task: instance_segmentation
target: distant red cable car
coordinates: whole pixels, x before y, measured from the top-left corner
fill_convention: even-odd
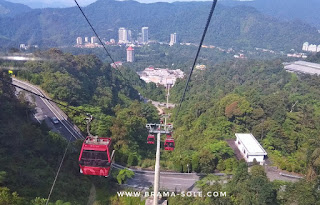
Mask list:
[[[167,138],[165,141],[164,146],[165,150],[173,151],[175,147],[175,143],[173,138]]]
[[[95,175],[108,177],[110,173],[110,170],[112,163],[114,152],[113,150],[112,154],[110,158],[111,140],[111,138],[104,138],[102,137],[100,138],[96,136],[88,136],[83,143],[80,154],[79,159],[80,173],[82,173],[86,175]]]
[[[167,138],[171,138],[171,134],[167,134],[166,137]]]
[[[148,135],[147,139],[147,143],[150,144],[154,144],[155,142],[155,136],[153,135]]]

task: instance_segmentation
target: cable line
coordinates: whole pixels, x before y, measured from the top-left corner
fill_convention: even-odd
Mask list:
[[[54,180],[49,193],[46,203],[46,205],[48,205],[50,198],[54,188],[59,174],[63,163],[68,149],[71,141],[72,137],[70,136],[67,146],[65,149],[64,153],[62,158],[58,169]]]
[[[77,0],[74,0],[74,1],[77,5],[77,6],[86,20],[89,25],[93,31],[95,35],[96,36],[103,47],[107,54],[110,58],[116,69],[120,74],[122,78],[128,81],[122,74],[115,62],[111,55],[108,51],[105,45],[102,41],[101,39],[92,25],[82,9],[78,3]]]
[[[207,30],[209,26],[211,19],[217,3],[217,0],[213,0],[212,6],[209,14],[205,28],[199,45],[196,55],[194,60],[193,65],[191,70],[187,81],[185,87],[183,94],[180,100],[178,109],[176,117],[176,119],[181,108],[181,105],[184,100],[186,92],[188,88],[189,82],[190,82],[193,71],[198,58],[202,45],[207,32]]]

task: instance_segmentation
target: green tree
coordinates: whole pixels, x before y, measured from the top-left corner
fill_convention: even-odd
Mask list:
[[[134,172],[130,170],[126,169],[122,169],[122,171],[121,169],[117,176],[117,180],[119,184],[123,184],[128,178],[132,178],[134,176]]]

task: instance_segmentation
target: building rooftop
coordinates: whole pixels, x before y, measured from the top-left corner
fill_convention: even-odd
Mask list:
[[[177,78],[182,78],[184,77],[184,73],[179,69],[175,70],[169,70],[168,68],[164,69],[151,67],[149,67],[144,70],[145,71],[138,72],[140,79],[141,79],[148,83],[149,82],[153,82],[157,84],[168,85],[168,84],[173,85],[175,84]]]
[[[301,73],[305,73],[313,75],[315,74],[320,75],[320,64],[307,62],[303,61],[295,61],[297,62],[290,63],[284,66],[285,70],[293,72]]]
[[[127,51],[133,51],[134,50],[130,45],[127,49]]]
[[[259,143],[254,136],[250,133],[236,133],[235,135],[247,150],[249,155],[251,154],[262,155],[267,155],[267,153]]]

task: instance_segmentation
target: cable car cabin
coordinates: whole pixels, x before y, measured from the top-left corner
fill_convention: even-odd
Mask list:
[[[165,150],[173,151],[175,147],[175,144],[174,139],[170,138],[172,139],[166,139],[164,145]]]
[[[167,140],[169,138],[171,138],[171,134],[167,134],[166,136]]]
[[[80,173],[82,173],[86,175],[95,175],[108,177],[109,175],[111,165],[113,156],[114,154],[114,150],[112,153],[111,158],[110,156],[111,138],[106,138],[92,137],[88,136],[83,143],[81,151],[79,158]]]
[[[155,142],[155,136],[153,135],[148,135],[147,139],[147,143],[150,144],[154,144]]]

